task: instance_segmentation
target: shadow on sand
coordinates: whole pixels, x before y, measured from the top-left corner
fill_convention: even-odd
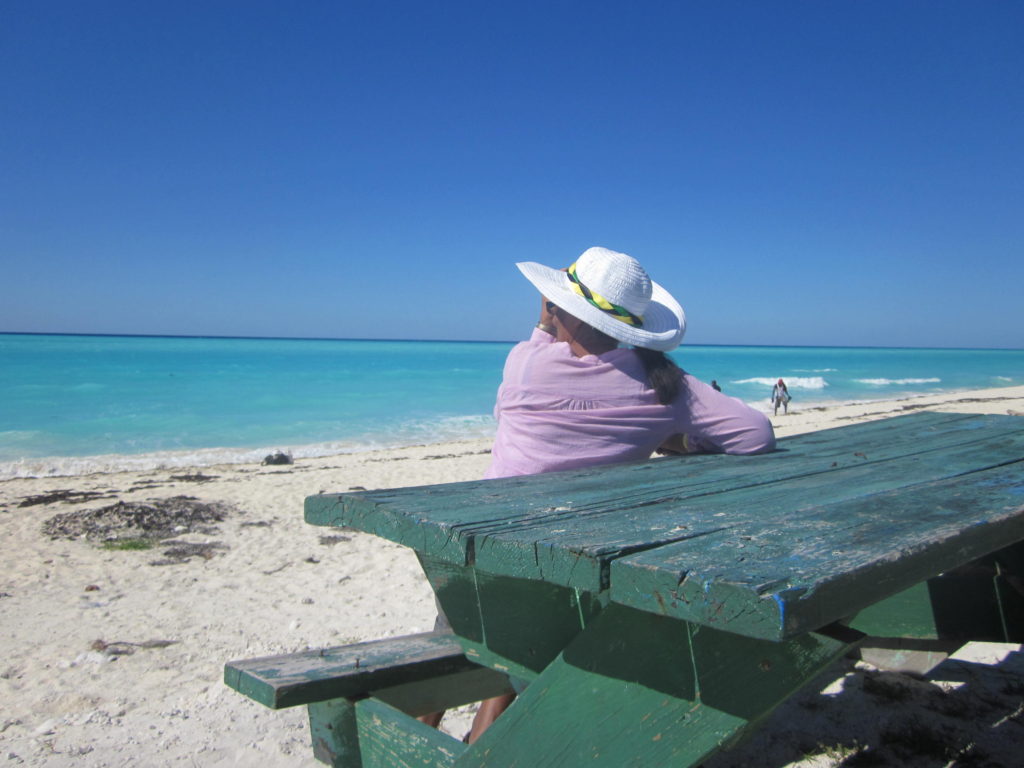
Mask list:
[[[891,766],[931,768],[1019,768],[1024,762],[1020,745],[1024,743],[1024,653],[1018,645],[974,644],[922,675],[884,671],[854,659],[842,659],[792,699],[777,709],[748,739],[704,762],[704,768],[781,768],[789,765],[861,768],[868,766]],[[969,660],[980,648],[993,663],[981,663]]]

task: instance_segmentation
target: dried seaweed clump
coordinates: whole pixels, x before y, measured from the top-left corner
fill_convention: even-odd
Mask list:
[[[123,539],[165,539],[192,532],[211,534],[217,532],[214,523],[222,522],[233,509],[228,505],[220,502],[204,502],[188,495],[145,502],[120,502],[98,509],[58,514],[43,523],[43,532],[51,538],[82,539],[99,542]]]

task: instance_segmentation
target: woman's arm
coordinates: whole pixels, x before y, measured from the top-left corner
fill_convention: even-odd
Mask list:
[[[685,437],[685,442],[678,441],[689,453],[704,452],[739,454],[755,454],[773,450],[775,446],[774,430],[767,415],[748,406],[739,399],[722,394],[703,382],[688,374],[684,374],[683,384],[684,390],[675,406],[680,409],[677,421],[680,434]]]

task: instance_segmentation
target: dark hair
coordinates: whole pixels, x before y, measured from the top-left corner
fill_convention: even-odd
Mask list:
[[[668,404],[674,401],[679,394],[682,386],[681,369],[663,352],[640,347],[636,347],[635,351],[643,365],[647,375],[648,383],[655,392],[661,404]]]
[[[656,393],[659,403],[667,405],[675,400],[681,392],[682,386],[681,369],[663,352],[640,347],[633,347],[643,366],[647,377],[647,383]],[[585,323],[581,323],[592,335],[597,342],[613,348],[619,345],[619,341],[613,337]]]

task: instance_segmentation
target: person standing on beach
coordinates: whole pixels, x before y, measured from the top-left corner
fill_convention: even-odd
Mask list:
[[[711,387],[717,391],[720,392],[722,391],[720,386],[718,385],[717,380],[712,380],[711,383]]]
[[[540,318],[529,339],[516,345],[507,358],[495,409],[498,426],[487,478],[527,475],[647,459],[655,452],[679,454],[704,453],[754,454],[774,449],[774,430],[766,416],[683,371],[665,353],[679,346],[685,331],[685,314],[676,300],[649,276],[636,259],[622,253],[596,247],[587,249],[568,269],[553,269],[530,261],[516,265],[541,294]],[[469,737],[471,744],[512,701],[512,695],[483,702]]]
[[[791,399],[786,384],[781,377],[774,386],[772,392],[771,398],[774,408],[774,414],[777,415],[778,408],[781,404],[784,409],[784,414],[788,414],[788,403]]]

